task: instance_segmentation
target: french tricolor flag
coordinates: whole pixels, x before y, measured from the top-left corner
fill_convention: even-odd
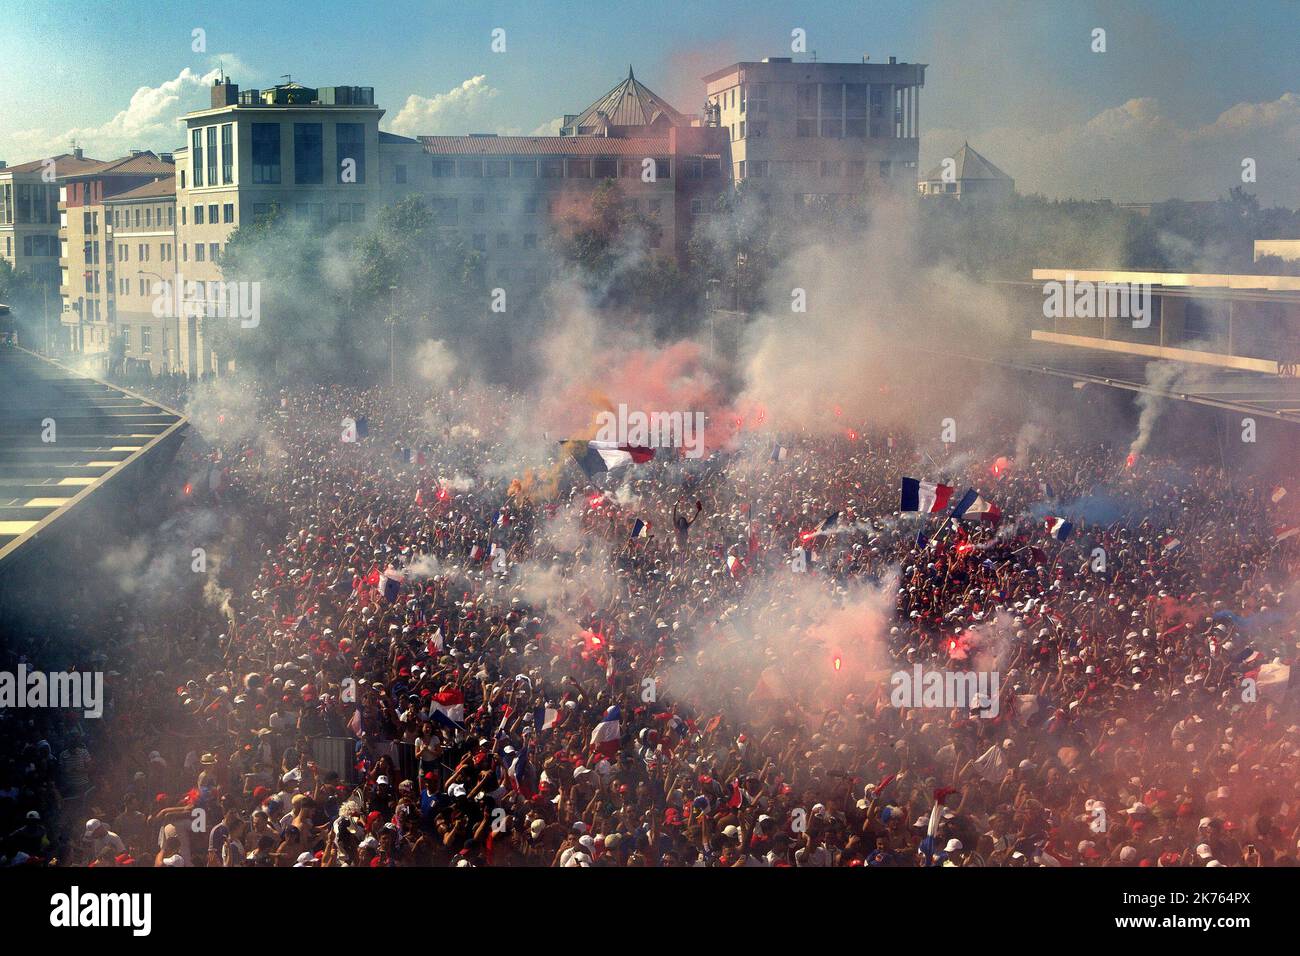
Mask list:
[[[650,528],[649,524],[638,517],[634,523],[629,537],[629,541],[641,538],[648,538]]]
[[[556,726],[559,716],[559,712],[557,708],[549,707],[543,707],[537,709],[534,713],[534,726],[537,731],[541,731],[550,729]]]
[[[612,706],[605,713],[592,732],[591,745],[596,752],[607,758],[613,757],[619,750],[621,739],[620,709],[616,706]]]
[[[1045,520],[1047,532],[1053,537],[1062,542],[1068,539],[1073,529],[1072,523],[1062,518],[1049,516]]]
[[[616,442],[596,440],[588,441],[570,441],[563,443],[573,458],[588,476],[617,469],[628,465],[646,463],[654,458],[654,449],[645,447],[629,445],[621,445]]]
[[[453,688],[434,694],[431,700],[430,720],[460,730],[464,730],[464,696],[462,691]]]
[[[946,509],[954,490],[952,486],[905,477],[902,480],[900,512],[938,513]]]
[[[953,519],[979,520],[997,522],[1002,515],[999,507],[983,498],[976,490],[970,489],[965,494],[954,509],[952,515]]]

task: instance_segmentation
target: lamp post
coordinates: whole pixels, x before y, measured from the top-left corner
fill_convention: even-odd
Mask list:
[[[157,294],[161,295],[164,289],[169,289],[170,281],[158,273],[146,270],[137,270],[137,276],[151,276],[159,280],[161,284]],[[179,348],[179,316],[173,314],[172,319],[176,324],[175,333],[173,340],[175,349]],[[174,364],[170,350],[164,343],[164,350],[167,355],[166,360],[168,367],[167,371],[170,373],[174,372]],[[164,337],[166,340],[166,328],[164,327]]]
[[[398,287],[390,284],[390,311],[388,319],[389,331],[390,384],[390,388],[395,387],[395,348],[394,341],[397,316],[395,310],[395,294]]]

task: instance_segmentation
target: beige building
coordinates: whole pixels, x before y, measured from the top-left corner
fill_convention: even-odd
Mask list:
[[[704,77],[707,108],[730,142],[732,175],[737,182],[751,181],[777,198],[809,200],[820,197],[855,204],[881,189],[915,188],[919,138],[919,93],[924,84],[925,64],[898,63],[892,56],[887,64],[798,62],[786,57],[770,57],[758,62],[739,62]]]
[[[422,136],[413,141],[386,135],[381,141],[382,178],[387,196],[417,193],[426,198],[444,230],[458,234],[484,258],[484,278],[490,287],[526,286],[543,278],[546,238],[585,214],[592,194],[603,181],[616,182],[626,209],[659,226],[650,252],[683,260],[695,220],[707,215],[713,198],[730,184],[727,142],[722,132],[676,110],[638,80],[630,69],[627,77],[579,114],[567,114],[560,136]]]
[[[59,184],[62,178],[102,164],[99,160],[84,158],[80,147],[71,152],[10,167],[0,161],[0,256],[17,270],[26,270],[56,285],[59,277]]]
[[[211,108],[186,114],[186,146],[177,152],[176,184],[178,268],[186,284],[215,282],[221,280],[220,257],[228,238],[242,223],[250,223],[277,210],[325,230],[339,223],[364,222],[380,204],[378,122],[384,111],[373,104],[373,88],[348,86],[311,88],[290,82],[265,90],[243,90],[228,81],[216,81],[211,90]],[[189,315],[182,324],[181,367],[193,376],[216,372],[220,363],[204,324],[222,320],[206,313],[215,311],[215,303],[204,302],[199,315]]]
[[[74,353],[103,356],[108,361],[116,334],[115,293],[117,282],[114,230],[106,202],[137,187],[172,177],[175,170],[167,153],[161,157],[149,151],[134,151],[128,156],[94,165],[60,179],[60,293],[62,297],[62,324],[67,350]]]
[[[115,195],[104,201],[105,216],[111,229],[114,267],[113,309],[121,354],[128,368],[147,364],[152,374],[169,373],[180,370],[178,310],[169,307],[176,271],[176,195],[173,175],[164,177]]]

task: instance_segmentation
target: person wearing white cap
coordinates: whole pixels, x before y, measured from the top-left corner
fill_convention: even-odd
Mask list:
[[[93,818],[86,822],[83,838],[86,844],[86,862],[98,860],[106,848],[111,850],[115,857],[126,852],[126,846],[119,836],[114,832],[101,820]]]

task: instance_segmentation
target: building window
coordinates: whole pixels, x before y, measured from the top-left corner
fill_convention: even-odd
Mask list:
[[[234,203],[227,203],[223,205],[223,223],[234,223]]]
[[[122,324],[119,328],[125,350],[129,353],[131,350],[131,329],[130,325]]]
[[[175,206],[167,206],[167,225],[170,227],[174,227],[175,223]]]
[[[141,354],[152,354],[152,329],[147,326],[140,327],[141,349]]]
[[[759,160],[749,161],[748,172],[749,178],[766,178],[768,175],[768,161]]]
[[[336,152],[338,168],[338,183],[344,183],[344,164],[349,158],[355,162],[355,184],[365,184],[365,129],[362,123],[336,123]]]
[[[537,178],[537,164],[535,160],[513,160],[511,163],[511,174],[512,178]]]
[[[221,152],[222,184],[230,184],[233,180],[233,133],[232,124],[222,124],[221,129]]]
[[[487,246],[486,235],[484,234],[474,234],[472,238],[472,248],[478,251],[486,251]]]
[[[598,179],[612,179],[617,178],[617,159],[610,157],[601,157],[594,160],[594,177]]]
[[[647,206],[648,212],[652,215],[657,215],[661,212],[662,204],[662,200],[657,198],[652,198],[647,201]]]
[[[509,160],[488,160],[485,164],[485,175],[490,178],[508,178],[509,172]]]
[[[841,161],[835,160],[822,160],[820,164],[820,175],[824,177],[838,177],[842,176],[842,165]]]
[[[496,235],[496,245],[498,249],[503,249],[508,247],[509,243],[509,237],[507,232],[498,232]]]
[[[208,247],[210,260],[215,263],[215,262],[219,261],[220,253],[220,247],[219,243],[210,243]]]
[[[195,225],[200,225],[204,224],[204,207],[201,205],[195,205],[193,211],[193,221]]]
[[[146,207],[144,211],[145,220],[144,224],[147,228],[152,226],[152,208]]]
[[[394,170],[394,182],[397,184],[405,184],[407,181],[407,170],[405,165],[401,164],[396,164]]]
[[[202,128],[192,129],[191,140],[192,178],[195,188],[203,186],[203,147]]]
[[[562,158],[547,158],[540,161],[540,168],[541,178],[563,178],[563,173],[564,162]]]
[[[251,123],[251,151],[253,184],[279,184],[281,180],[281,131],[279,123]]]
[[[485,197],[481,196],[476,196],[472,198],[472,212],[476,214],[481,214],[485,212]]]
[[[691,213],[694,215],[702,214],[704,210],[704,204],[702,199],[692,199],[690,207]]]
[[[454,161],[450,159],[438,159],[436,158],[432,160],[431,175],[435,178],[446,178],[454,175],[455,167]]]
[[[205,246],[201,243],[195,243],[195,262],[205,262]]]
[[[323,142],[322,123],[294,123],[294,142],[295,184],[323,184]]]
[[[845,137],[850,138],[865,138],[868,134],[868,84],[851,84],[845,85]]]
[[[207,181],[209,186],[217,185],[217,168],[218,164],[217,145],[217,127],[207,127]]]
[[[748,106],[748,112],[759,113],[766,112],[768,108],[768,84],[764,83],[756,83],[751,85]]]
[[[187,213],[185,207],[181,207],[181,225],[186,225],[186,221]]]
[[[483,173],[481,160],[461,160],[458,164],[458,173],[460,177],[477,178],[481,178]]]
[[[214,203],[208,205],[208,220],[209,224],[215,224],[219,222],[219,205]]]
[[[569,178],[591,178],[591,162],[587,159],[569,159],[567,163],[567,174]]]
[[[182,262],[188,262],[188,244],[181,244],[182,254]]]

